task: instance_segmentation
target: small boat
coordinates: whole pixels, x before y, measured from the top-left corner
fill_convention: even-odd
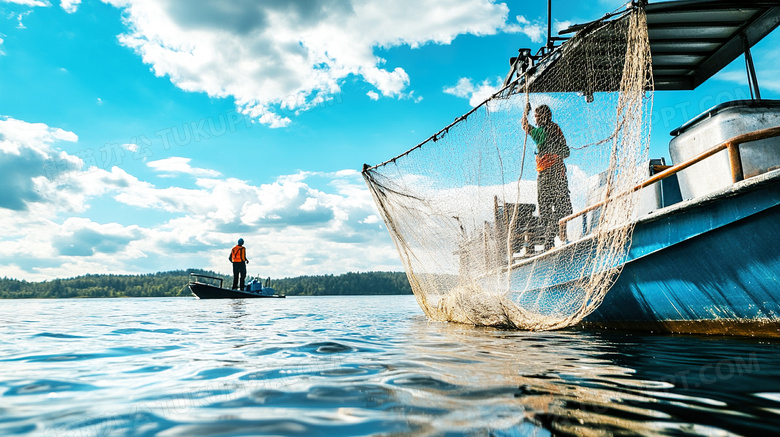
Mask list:
[[[257,298],[286,298],[285,294],[276,294],[275,290],[267,282],[266,286],[259,285],[259,282],[253,281],[245,287],[245,290],[235,290],[222,287],[223,279],[218,277],[191,273],[189,282],[187,285],[192,294],[200,299],[234,299]],[[218,281],[219,285],[213,285]]]

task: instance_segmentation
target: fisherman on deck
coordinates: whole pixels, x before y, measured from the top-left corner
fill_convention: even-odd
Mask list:
[[[244,242],[243,238],[239,238],[237,245],[232,248],[229,258],[233,265],[233,284],[232,289],[244,290],[245,286],[246,270],[246,265],[248,261],[246,257],[246,248],[243,246]],[[240,280],[240,286],[239,283],[239,278]]]
[[[559,126],[552,121],[552,114],[550,108],[546,105],[539,105],[534,112],[537,128],[528,123],[528,116],[531,110],[531,105],[527,103],[521,123],[523,128],[531,137],[537,145],[536,168],[538,173],[537,182],[537,196],[542,235],[544,239],[545,251],[554,247],[554,240],[559,231],[558,223],[560,219],[572,213],[572,208],[565,167],[563,159],[569,157],[570,152],[563,134]],[[565,230],[561,237],[566,239]]]

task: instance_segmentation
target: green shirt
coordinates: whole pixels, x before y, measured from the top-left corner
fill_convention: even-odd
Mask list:
[[[530,136],[537,145],[539,155],[540,154],[554,154],[558,155],[562,158],[567,158],[570,154],[564,137],[560,129],[557,125],[553,124],[552,125],[535,127],[530,130]],[[549,127],[550,133],[547,132]]]
[[[540,150],[540,153],[546,142],[547,135],[544,127],[535,127],[530,130],[530,135],[533,140],[537,145]]]

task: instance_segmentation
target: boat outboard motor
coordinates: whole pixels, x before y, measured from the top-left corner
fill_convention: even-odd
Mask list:
[[[247,291],[255,292],[259,292],[262,291],[262,286],[261,282],[256,279],[253,279],[247,286]]]

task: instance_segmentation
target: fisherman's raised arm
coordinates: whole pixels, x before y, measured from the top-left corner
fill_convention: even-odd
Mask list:
[[[528,121],[528,114],[529,116],[531,110],[531,106],[530,103],[527,103],[524,112],[523,116],[521,120],[521,124],[523,128],[526,133],[530,133],[533,128]]]

